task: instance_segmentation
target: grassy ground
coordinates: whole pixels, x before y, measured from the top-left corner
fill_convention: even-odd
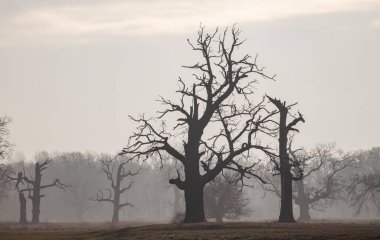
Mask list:
[[[137,223],[125,225],[121,224],[114,226],[107,224],[48,224],[20,226],[9,224],[4,224],[0,225],[0,240],[12,239],[17,240],[23,239],[27,240],[36,239],[42,240],[46,239],[91,239],[95,240],[102,239],[196,239],[236,239],[314,239],[380,239],[380,221],[342,222],[328,222],[320,221],[315,222],[288,224],[282,224],[271,222],[237,223],[226,223],[222,224],[208,223],[179,225],[163,224],[147,225],[143,226]]]

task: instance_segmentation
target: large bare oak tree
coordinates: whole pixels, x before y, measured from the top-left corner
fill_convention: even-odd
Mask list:
[[[204,186],[213,179],[225,169],[229,169],[238,173],[238,178],[243,181],[244,177],[255,177],[262,180],[256,170],[259,159],[250,158],[253,151],[271,155],[270,147],[262,143],[261,135],[271,134],[271,118],[276,112],[269,112],[264,105],[265,97],[255,104],[253,100],[257,79],[273,79],[274,76],[269,76],[257,65],[256,58],[252,58],[248,55],[239,55],[235,52],[244,42],[240,37],[240,30],[234,27],[221,32],[217,30],[212,33],[207,33],[203,27],[199,28],[197,39],[193,42],[188,40],[191,49],[201,56],[202,61],[189,66],[183,66],[191,70],[194,78],[190,81],[186,81],[179,78],[179,88],[177,92],[179,100],[175,102],[161,97],[160,101],[164,107],[156,118],[148,118],[143,115],[137,118],[131,118],[140,125],[131,137],[128,146],[123,149],[122,154],[127,154],[134,159],[145,159],[157,156],[162,159],[162,153],[166,152],[183,165],[185,177],[181,178],[180,174],[169,182],[184,191],[186,210],[184,222],[200,222],[205,221],[203,198]],[[170,122],[169,113],[177,119],[171,130],[166,123]]]

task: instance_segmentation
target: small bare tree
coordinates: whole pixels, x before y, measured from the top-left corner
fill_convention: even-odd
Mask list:
[[[235,177],[230,173],[225,172],[222,177],[222,175],[217,176],[214,180],[208,183],[205,188],[204,200],[206,217],[210,219],[214,219],[218,222],[222,222],[223,218],[228,219],[238,219],[241,217],[249,216],[250,212],[251,212],[248,206],[249,203],[243,191],[243,186],[238,182],[234,181]]]
[[[103,155],[100,161],[102,168],[102,170],[110,183],[111,187],[106,190],[107,193],[101,190],[98,190],[95,200],[99,202],[108,202],[112,203],[113,207],[112,223],[119,223],[119,211],[126,207],[134,207],[134,205],[128,201],[124,202],[121,201],[121,195],[133,186],[132,176],[139,174],[139,169],[135,172],[126,169],[126,165],[132,160],[130,159],[125,160],[125,156],[122,160],[113,159],[107,155]],[[129,184],[125,186],[122,185],[129,177]]]
[[[280,187],[281,194],[280,211],[279,222],[295,222],[293,215],[292,183],[293,180],[300,180],[302,177],[302,170],[299,166],[299,164],[296,160],[289,157],[288,148],[288,144],[289,134],[294,131],[299,132],[295,127],[299,122],[305,122],[303,117],[299,112],[297,117],[290,114],[289,111],[295,104],[287,105],[285,101],[283,102],[278,99],[274,99],[268,96],[267,96],[270,102],[275,105],[278,110],[280,115],[280,119],[278,125],[279,139],[278,137],[279,145],[279,160],[272,158],[271,159],[275,166],[275,170],[279,173],[281,181],[280,180],[281,188]],[[300,171],[298,176],[292,175],[292,167],[298,167]],[[288,124],[287,120],[288,116],[294,118]]]
[[[193,71],[194,80],[188,83],[179,78],[179,101],[175,102],[161,97],[161,103],[165,108],[159,114],[157,118],[148,118],[144,116],[131,119],[139,124],[136,132],[131,136],[129,145],[123,149],[122,154],[127,154],[133,159],[145,159],[159,156],[163,161],[162,154],[166,152],[182,165],[184,169],[184,180],[179,176],[168,181],[184,191],[186,212],[184,222],[205,222],[204,205],[203,200],[204,186],[211,181],[225,169],[237,172],[238,178],[242,180],[247,177],[253,177],[262,180],[256,170],[259,159],[251,158],[253,151],[272,155],[271,148],[260,141],[262,136],[273,132],[267,127],[276,111],[270,112],[264,106],[264,98],[255,105],[253,99],[257,77],[265,79],[273,79],[273,77],[266,75],[256,62],[256,58],[252,59],[249,55],[237,56],[236,51],[245,41],[240,39],[240,32],[238,28],[227,29],[218,35],[218,29],[211,34],[205,32],[204,27],[200,27],[197,38],[194,43],[188,40],[191,49],[202,56],[202,61],[185,67]],[[167,126],[167,117],[171,113],[177,119],[171,130]],[[174,143],[182,143],[178,147]]]
[[[35,156],[36,160],[34,171],[34,177],[26,177],[25,172],[18,172],[17,177],[8,176],[10,180],[16,181],[16,188],[19,189],[20,210],[26,210],[26,199],[24,195],[24,191],[28,193],[28,198],[32,200],[32,224],[39,224],[40,209],[41,199],[46,196],[40,193],[43,190],[52,187],[56,187],[63,190],[69,189],[69,186],[61,183],[59,178],[56,178],[52,183],[44,185],[42,183],[42,176],[43,171],[47,169],[48,165],[51,161],[49,155],[45,152],[41,152]],[[25,184],[28,186],[25,188],[20,188],[20,184]],[[20,216],[23,218],[24,212],[20,212]],[[22,218],[20,217],[20,222]]]

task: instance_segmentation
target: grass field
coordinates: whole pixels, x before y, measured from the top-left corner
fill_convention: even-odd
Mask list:
[[[124,223],[114,226],[106,223],[92,224],[46,224],[21,226],[9,224],[0,224],[0,239],[5,240],[10,239],[19,240],[23,239],[27,240],[68,239],[156,239],[197,239],[199,240],[214,239],[311,239],[315,240],[320,239],[380,239],[380,221],[333,222],[321,221],[290,224],[282,224],[271,222],[253,222],[217,224],[213,223],[191,224],[180,225],[164,224],[144,225],[136,223],[131,224]]]

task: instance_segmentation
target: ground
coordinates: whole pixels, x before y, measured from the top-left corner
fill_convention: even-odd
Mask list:
[[[217,223],[187,224],[178,225],[168,224],[158,224],[146,225],[135,223],[124,223],[114,226],[106,223],[64,224],[51,223],[47,224],[20,226],[12,224],[0,224],[0,240],[18,240],[23,239],[27,240],[36,239],[40,240],[49,239],[92,239],[92,240],[105,239],[192,239],[204,240],[209,239],[299,239],[346,239],[380,239],[380,221],[360,221],[350,222],[346,221],[342,222],[333,221],[314,221],[305,223],[283,224],[272,222],[250,222],[215,224]]]

